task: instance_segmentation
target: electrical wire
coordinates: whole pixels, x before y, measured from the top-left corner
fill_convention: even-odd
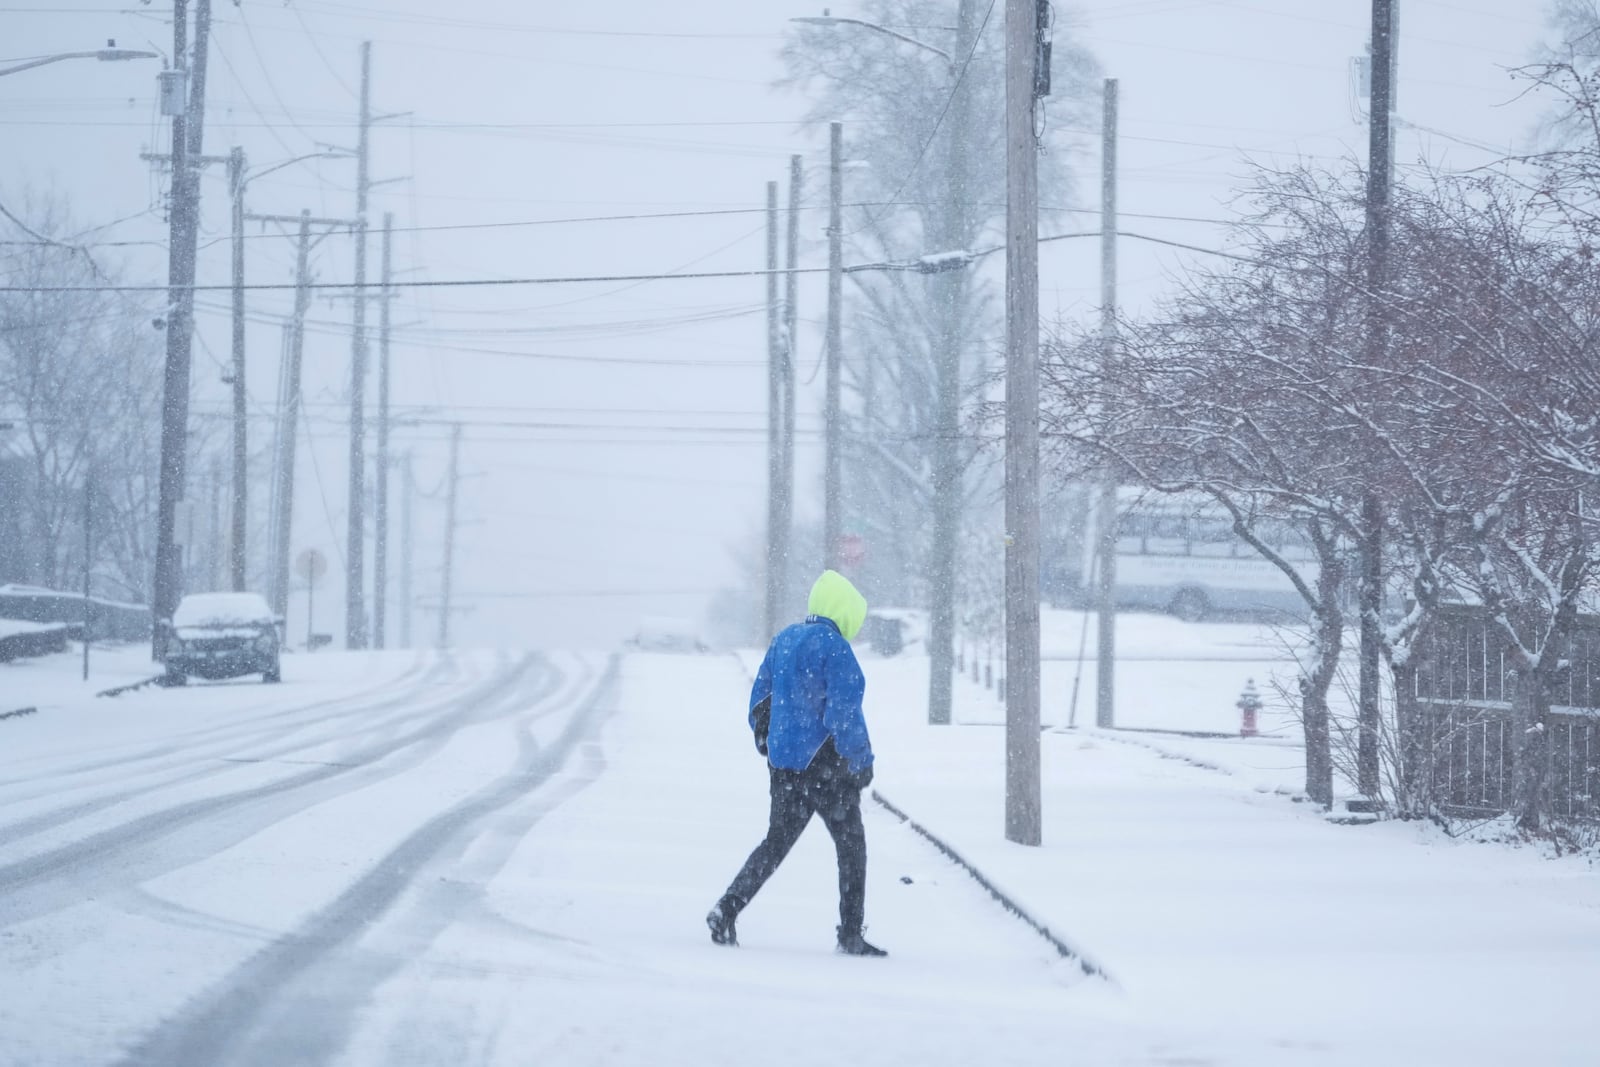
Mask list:
[[[323,0],[301,0],[299,6],[338,17],[394,24],[411,24],[456,29],[482,30],[540,35],[581,36],[656,39],[707,39],[760,40],[780,38],[779,34],[598,29],[541,26],[411,13],[402,13]]]
[[[359,93],[346,82],[339,71],[322,50],[317,36],[306,22],[300,4],[288,1],[285,5],[293,14],[318,57],[337,83],[353,99],[359,99]]]

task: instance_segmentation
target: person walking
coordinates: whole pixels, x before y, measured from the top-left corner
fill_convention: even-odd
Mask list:
[[[849,642],[857,635],[866,616],[867,600],[843,575],[826,569],[811,587],[805,621],[790,625],[773,638],[751,690],[748,720],[759,752],[768,759],[771,801],[768,832],[705,919],[714,944],[737,946],[736,919],[791,850],[813,815],[820,815],[835,844],[839,875],[840,923],[837,929],[837,951],[856,956],[887,956],[887,952],[863,939],[866,844],[861,812],[861,793],[872,782],[874,757],[862,708],[865,680]]]

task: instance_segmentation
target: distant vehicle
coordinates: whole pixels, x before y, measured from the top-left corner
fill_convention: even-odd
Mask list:
[[[166,685],[185,685],[190,676],[216,680],[260,673],[265,683],[277,683],[281,680],[280,657],[281,646],[277,620],[263,597],[254,593],[194,593],[183,598],[170,621],[165,648]]]
[[[1285,574],[1233,533],[1230,515],[1210,498],[1190,493],[1162,494],[1131,487],[1118,489],[1118,519],[1115,565],[1116,607],[1164,611],[1188,622],[1221,616],[1305,617],[1308,606]],[[1049,600],[1057,606],[1087,607],[1092,603],[1099,570],[1092,515],[1078,548],[1057,555],[1046,587]],[[1306,580],[1314,583],[1318,569],[1312,548],[1292,523],[1269,522],[1258,525],[1256,532]]]
[[[925,621],[924,613],[915,609],[887,608],[875,609],[868,611],[857,640],[864,641],[873,652],[883,656],[896,656],[908,646],[922,641],[924,637]]]
[[[641,620],[635,635],[628,643],[642,651],[685,653],[704,653],[710,650],[709,645],[700,636],[696,627],[688,620],[664,617],[654,617]]]

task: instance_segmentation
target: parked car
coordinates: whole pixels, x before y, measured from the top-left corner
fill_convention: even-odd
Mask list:
[[[265,683],[277,683],[281,680],[280,659],[281,646],[278,622],[264,598],[256,593],[194,593],[183,598],[168,625],[165,649],[166,685],[184,685],[190,676],[216,680],[260,673]]]
[[[926,627],[924,613],[915,609],[885,608],[869,610],[856,640],[866,643],[873,652],[886,657],[898,655],[907,647],[923,641]]]
[[[629,644],[643,651],[681,653],[704,653],[710,650],[709,645],[700,635],[694,624],[684,619],[664,617],[649,617],[641,620],[634,637],[629,640]]]

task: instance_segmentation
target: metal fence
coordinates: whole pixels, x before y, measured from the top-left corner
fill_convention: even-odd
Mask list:
[[[1513,677],[1503,632],[1475,609],[1450,609],[1442,613],[1419,654],[1415,693],[1423,740],[1424,780],[1429,783],[1436,807],[1456,814],[1489,815],[1507,810],[1511,802],[1515,750],[1511,712]],[[1582,615],[1558,652],[1566,665],[1549,684],[1550,708],[1547,745],[1548,812],[1560,817],[1600,820],[1600,617]]]

